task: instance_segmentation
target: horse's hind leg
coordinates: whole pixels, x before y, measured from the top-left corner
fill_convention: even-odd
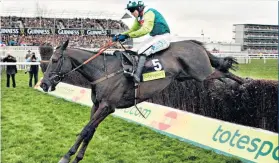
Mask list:
[[[79,151],[73,163],[77,163],[81,160],[83,159],[86,149],[95,132],[96,129],[101,122],[110,114],[114,112],[114,109],[109,106],[108,105],[104,103],[100,103],[99,107],[95,113],[93,117],[90,121],[87,126],[87,130],[83,131],[82,134],[84,137],[83,143],[82,146]]]
[[[78,137],[75,143],[71,148],[63,157],[59,162],[60,163],[69,163],[70,161],[70,157],[76,153],[77,151],[77,150],[81,144],[84,139],[81,135],[82,135],[82,132],[78,135]],[[99,107],[99,103],[95,103],[91,110],[91,114],[90,121],[93,117],[93,116],[98,109]],[[87,128],[88,125],[86,125],[82,131],[83,131]]]

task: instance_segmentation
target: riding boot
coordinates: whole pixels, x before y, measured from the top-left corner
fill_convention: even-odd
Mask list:
[[[140,55],[140,56],[136,72],[133,76],[134,77],[134,81],[135,83],[139,83],[140,81],[143,68],[146,61],[146,56],[144,55]]]

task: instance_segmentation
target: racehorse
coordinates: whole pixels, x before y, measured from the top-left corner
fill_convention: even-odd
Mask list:
[[[235,59],[231,57],[219,58],[214,56],[206,50],[202,43],[194,40],[189,40],[171,43],[170,47],[149,57],[146,62],[144,71],[142,77],[142,81],[139,85],[135,85],[134,83],[127,75],[125,67],[129,64],[133,69],[133,64],[136,64],[133,54],[126,55],[133,52],[127,50],[123,52],[115,51],[114,55],[108,55],[99,51],[99,56],[90,51],[77,48],[67,48],[69,41],[68,40],[57,48],[51,57],[40,86],[45,92],[54,90],[56,85],[67,75],[71,72],[76,71],[83,75],[92,85],[92,91],[91,98],[94,105],[92,106],[90,119],[87,125],[83,128],[74,144],[66,154],[61,159],[58,163],[69,163],[72,155],[76,153],[81,144],[81,147],[72,163],[77,163],[83,159],[86,149],[98,126],[107,116],[114,112],[116,108],[119,109],[130,107],[134,105],[150,98],[155,94],[160,92],[174,80],[186,81],[184,80],[194,79],[201,82],[205,80],[215,79],[230,78],[234,80],[240,84],[245,83],[243,79],[229,72],[229,69],[234,69],[234,64],[238,64]],[[88,60],[93,55],[94,59]],[[212,67],[216,68],[214,71]]]

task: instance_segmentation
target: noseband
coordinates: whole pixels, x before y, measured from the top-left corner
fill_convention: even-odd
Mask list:
[[[66,73],[63,73],[61,72],[62,66],[64,62],[65,58],[64,54],[64,50],[63,49],[61,55],[58,60],[61,59],[62,59],[58,64],[56,69],[54,69],[56,70],[49,73],[53,74],[55,75],[51,77],[50,80],[54,82],[56,84],[60,82],[63,78],[65,78],[66,75],[68,75],[68,73],[72,72],[70,71]]]

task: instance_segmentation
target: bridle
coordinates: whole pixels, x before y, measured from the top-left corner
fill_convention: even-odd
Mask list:
[[[49,79],[55,83],[53,84],[57,84],[67,75],[69,75],[67,74],[71,72],[71,71],[66,73],[63,73],[61,72],[62,66],[65,60],[64,51],[66,50],[62,50],[60,57],[57,59],[62,61],[58,62],[58,64],[55,70],[56,71],[52,71],[49,73],[54,74],[56,74]]]

